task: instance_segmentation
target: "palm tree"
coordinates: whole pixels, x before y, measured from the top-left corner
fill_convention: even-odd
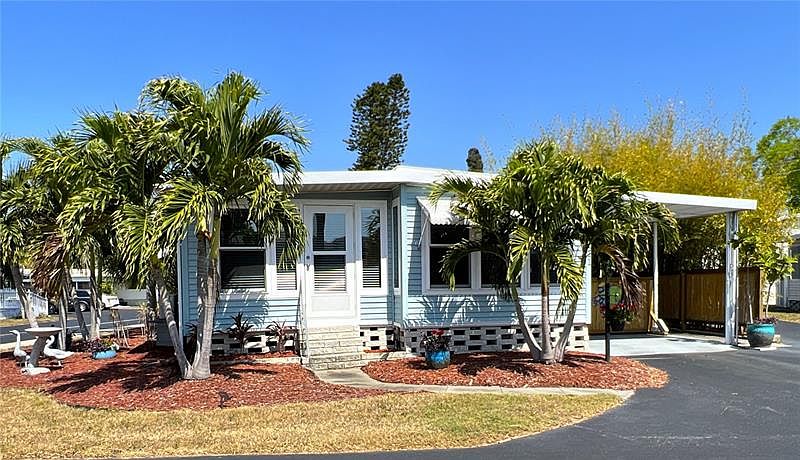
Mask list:
[[[38,327],[38,322],[32,310],[26,290],[23,285],[22,266],[26,258],[25,246],[26,242],[26,231],[31,225],[28,215],[22,207],[10,205],[9,199],[22,185],[24,181],[25,168],[21,167],[11,173],[6,177],[3,170],[3,163],[17,147],[13,140],[0,138],[0,204],[0,246],[0,265],[8,267],[23,311],[31,327]]]
[[[186,356],[175,318],[175,307],[170,300],[174,289],[168,288],[167,278],[171,277],[170,268],[175,266],[178,240],[168,238],[163,231],[162,216],[158,209],[159,200],[163,197],[164,184],[171,172],[177,157],[174,134],[167,126],[166,120],[145,112],[115,112],[111,114],[91,113],[82,116],[76,136],[78,159],[84,166],[81,182],[85,185],[73,195],[60,218],[63,228],[72,234],[93,233],[104,230],[112,234],[109,239],[114,242],[107,257],[116,262],[117,277],[134,285],[153,284],[158,293],[150,298],[151,302],[158,302],[165,317],[177,362],[182,376],[190,375],[191,367]]]
[[[26,246],[32,271],[31,276],[33,285],[52,299],[60,299],[60,314],[63,332],[60,338],[60,347],[64,346],[66,323],[66,309],[71,297],[72,285],[70,270],[74,265],[85,266],[94,241],[84,238],[72,245],[67,244],[68,236],[60,230],[58,219],[69,199],[80,164],[68,169],[70,152],[74,147],[74,140],[66,135],[60,134],[47,141],[33,138],[22,138],[14,141],[17,149],[31,157],[32,161],[19,186],[8,192],[3,201],[6,207],[23,210],[29,222]],[[81,314],[75,314],[83,337],[88,338],[89,332]]]
[[[596,218],[588,225],[575,227],[574,239],[580,243],[580,265],[584,273],[587,268],[588,257],[591,253],[596,262],[615,271],[619,277],[624,304],[641,306],[643,292],[637,273],[649,263],[648,251],[652,237],[653,227],[657,229],[665,251],[671,252],[678,246],[679,234],[677,221],[669,210],[663,205],[641,199],[637,196],[632,182],[622,174],[610,175],[600,167],[594,167],[595,177],[588,191],[594,198]],[[562,334],[555,346],[555,361],[563,361],[570,332],[572,328],[577,307],[577,299],[571,299]]]
[[[298,211],[291,199],[298,190],[301,168],[299,154],[308,144],[301,127],[278,105],[254,114],[250,110],[262,94],[256,83],[237,73],[230,73],[218,84],[206,92],[198,85],[179,78],[156,79],[147,84],[143,96],[148,105],[162,112],[168,123],[168,128],[176,133],[176,158],[173,175],[165,184],[157,207],[167,241],[179,241],[191,230],[198,243],[197,273],[199,297],[197,335],[197,349],[192,364],[184,376],[190,379],[204,379],[210,375],[210,348],[216,304],[219,291],[219,247],[222,215],[226,214],[230,204],[241,204],[247,207],[250,219],[264,238],[273,239],[281,231],[287,239],[286,257],[296,258],[302,250],[305,236],[305,228]]]
[[[578,158],[560,153],[551,141],[525,143],[515,150],[505,168],[492,180],[479,181],[451,176],[434,186],[431,196],[435,201],[447,192],[455,196],[453,211],[479,229],[480,238],[475,241],[463,241],[453,246],[445,257],[442,270],[454,283],[454,270],[459,260],[470,252],[479,251],[490,253],[499,258],[507,267],[506,276],[495,285],[499,295],[513,299],[519,325],[534,359],[550,362],[563,360],[564,351],[582,290],[588,256],[592,251],[613,256],[613,262],[623,276],[624,288],[629,301],[634,302],[642,295],[638,280],[626,255],[628,250],[632,250],[637,264],[642,260],[642,245],[650,231],[650,218],[654,215],[674,230],[674,220],[665,208],[637,199],[629,181],[620,176],[609,176],[600,168],[590,168]],[[535,340],[526,320],[518,292],[518,282],[525,264],[537,252],[542,276],[541,309],[541,344]],[[555,269],[561,288],[560,308],[565,301],[570,303],[564,330],[554,350],[550,341],[549,272]],[[581,256],[577,261],[574,254],[579,248]]]

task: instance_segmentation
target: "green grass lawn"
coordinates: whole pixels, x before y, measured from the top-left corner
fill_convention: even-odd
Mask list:
[[[492,443],[573,423],[598,414],[620,403],[620,398],[609,395],[583,396],[542,395],[530,396],[485,394],[456,395],[423,393],[397,394],[321,403],[301,403],[260,407],[244,407],[206,411],[184,410],[166,412],[87,409],[64,406],[42,392],[23,389],[0,389],[0,433],[0,458],[114,457],[270,453],[330,452],[466,447]]]

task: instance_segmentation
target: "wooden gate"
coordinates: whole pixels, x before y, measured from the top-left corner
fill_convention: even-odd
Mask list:
[[[680,274],[659,276],[659,318],[663,319],[671,328],[682,330],[701,330],[719,332],[724,331],[724,304],[725,272],[718,270],[689,272]],[[759,317],[762,291],[761,277],[758,268],[740,268],[739,273],[739,283],[738,302],[740,325],[747,322],[749,307],[754,317]],[[640,277],[644,291],[643,296],[643,305],[634,321],[626,324],[624,332],[646,332],[650,330],[652,322],[650,312],[653,308],[652,301],[653,277]],[[592,305],[591,314],[590,333],[602,333],[605,329],[604,320],[597,305]],[[596,298],[601,279],[592,279],[592,299]],[[615,284],[618,280],[610,279],[611,284]]]

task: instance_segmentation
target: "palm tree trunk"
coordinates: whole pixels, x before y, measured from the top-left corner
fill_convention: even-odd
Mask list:
[[[81,335],[83,340],[87,341],[90,336],[83,314],[78,306],[79,305],[74,305],[73,311],[74,311]],[[73,284],[71,276],[69,272],[69,268],[65,268],[65,273],[63,291],[66,304],[68,305],[72,299],[72,288]]]
[[[67,329],[67,317],[68,301],[66,295],[60,295],[61,299],[59,301],[59,327],[61,328],[61,332],[59,335],[59,348],[66,351],[66,338],[68,330]]]
[[[153,283],[158,291],[157,298],[162,311],[163,311],[176,359],[182,378],[187,379],[192,373],[193,369],[186,356],[181,337],[175,318],[173,305],[169,298],[168,292],[162,271],[158,260],[151,261],[150,272]]]
[[[221,227],[221,217],[214,217],[213,228],[210,239],[203,235],[198,235],[198,269],[202,264],[203,270],[198,270],[198,290],[200,294],[200,304],[198,308],[197,349],[194,357],[190,374],[192,379],[204,379],[210,377],[210,365],[211,341],[213,333],[215,312],[217,296],[217,277],[219,228]]]
[[[564,358],[566,349],[577,309],[577,305],[578,299],[573,299],[570,304],[570,306],[562,332],[555,346],[554,353],[554,360],[557,362],[562,362]],[[585,273],[588,247],[584,244],[582,247],[582,251],[580,265],[583,273]],[[585,307],[590,309],[590,304]]]
[[[549,258],[543,255],[541,265],[542,280],[541,287],[541,331],[540,340],[542,348],[541,361],[545,363],[552,363],[554,359],[553,350],[550,336],[551,332],[551,327],[549,313],[549,295],[550,291],[549,286]]]
[[[519,326],[522,332],[525,341],[528,347],[533,359],[537,361],[541,359],[541,348],[535,339],[526,318],[522,307],[517,288],[513,283],[510,289],[512,298],[515,304],[515,309]]]
[[[38,327],[38,322],[36,316],[33,312],[27,293],[24,287],[22,273],[19,265],[12,263],[10,268],[15,288],[23,311],[31,327]]]
[[[91,318],[90,325],[90,335],[91,339],[99,338],[100,320],[100,313],[102,309],[102,303],[98,289],[98,285],[96,279],[96,273],[95,254],[93,249],[90,255],[89,265],[90,283],[90,314]]]

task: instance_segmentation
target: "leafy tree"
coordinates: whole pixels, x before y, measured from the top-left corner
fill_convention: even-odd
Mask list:
[[[468,154],[466,161],[467,166],[469,171],[476,172],[483,172],[484,167],[481,155],[477,148],[474,147],[469,149]]]
[[[627,124],[620,116],[613,116],[607,121],[589,120],[564,126],[557,126],[551,130],[552,136],[558,139],[563,150],[580,156],[593,165],[601,165],[612,173],[624,173],[640,190],[757,199],[758,210],[741,213],[740,231],[758,236],[763,245],[781,245],[787,240],[794,217],[786,212],[787,188],[780,180],[760,173],[760,162],[749,146],[751,142],[746,120],[740,116],[728,132],[721,130],[714,119],[696,119],[671,103],[651,110],[644,125]],[[725,248],[724,216],[680,220],[680,244],[672,254],[666,254],[662,261],[666,272],[697,269],[716,269],[724,266]],[[742,264],[750,264],[758,255],[744,246],[740,255]]]
[[[400,73],[390,76],[387,82],[373,82],[361,94],[357,95],[352,105],[353,112],[349,138],[345,140],[347,150],[358,153],[358,157],[351,169],[356,170],[375,170],[390,169],[400,164],[407,143],[408,119],[410,114],[409,105],[409,92]]]
[[[534,359],[550,362],[563,360],[568,333],[558,341],[554,350],[550,341],[550,271],[555,269],[561,289],[561,302],[569,302],[566,324],[571,327],[583,289],[583,275],[587,267],[587,256],[592,252],[605,256],[621,275],[627,302],[638,305],[641,301],[641,289],[634,268],[644,262],[652,221],[663,227],[667,237],[675,234],[675,222],[665,207],[637,199],[630,181],[619,175],[609,176],[601,167],[589,168],[580,158],[560,153],[554,143],[545,141],[538,143],[524,143],[515,150],[505,167],[492,180],[473,180],[461,177],[448,177],[434,186],[430,197],[436,201],[444,194],[452,194],[455,198],[453,211],[479,229],[479,239],[462,241],[452,246],[445,256],[442,271],[454,286],[457,262],[472,252],[479,251],[498,257],[506,266],[506,276],[497,282],[495,287],[500,295],[513,300],[518,323]],[[518,281],[527,262],[534,253],[538,254],[539,269],[542,274],[541,307],[541,340],[537,341],[530,330],[518,293]],[[633,262],[627,258],[626,254],[633,254]],[[576,249],[582,254],[576,261]]]
[[[164,185],[157,207],[155,219],[163,230],[163,238],[172,243],[178,242],[190,231],[198,243],[197,271],[199,306],[195,357],[191,364],[181,370],[186,379],[204,379],[210,375],[210,351],[219,286],[219,255],[221,219],[233,202],[246,206],[260,236],[273,240],[279,232],[285,235],[288,243],[283,257],[296,258],[302,250],[305,239],[305,227],[292,198],[299,189],[301,166],[299,154],[308,144],[301,127],[280,107],[274,106],[256,114],[249,113],[262,93],[254,82],[237,73],[231,73],[207,92],[197,84],[178,78],[163,78],[150,81],[144,91],[144,98],[150,106],[160,110],[174,136],[176,156],[173,163],[174,172]]]
[[[764,174],[780,177],[785,180],[789,190],[789,205],[795,209],[800,209],[800,118],[788,117],[776,122],[767,134],[758,141],[756,148],[757,159],[762,163]]]

